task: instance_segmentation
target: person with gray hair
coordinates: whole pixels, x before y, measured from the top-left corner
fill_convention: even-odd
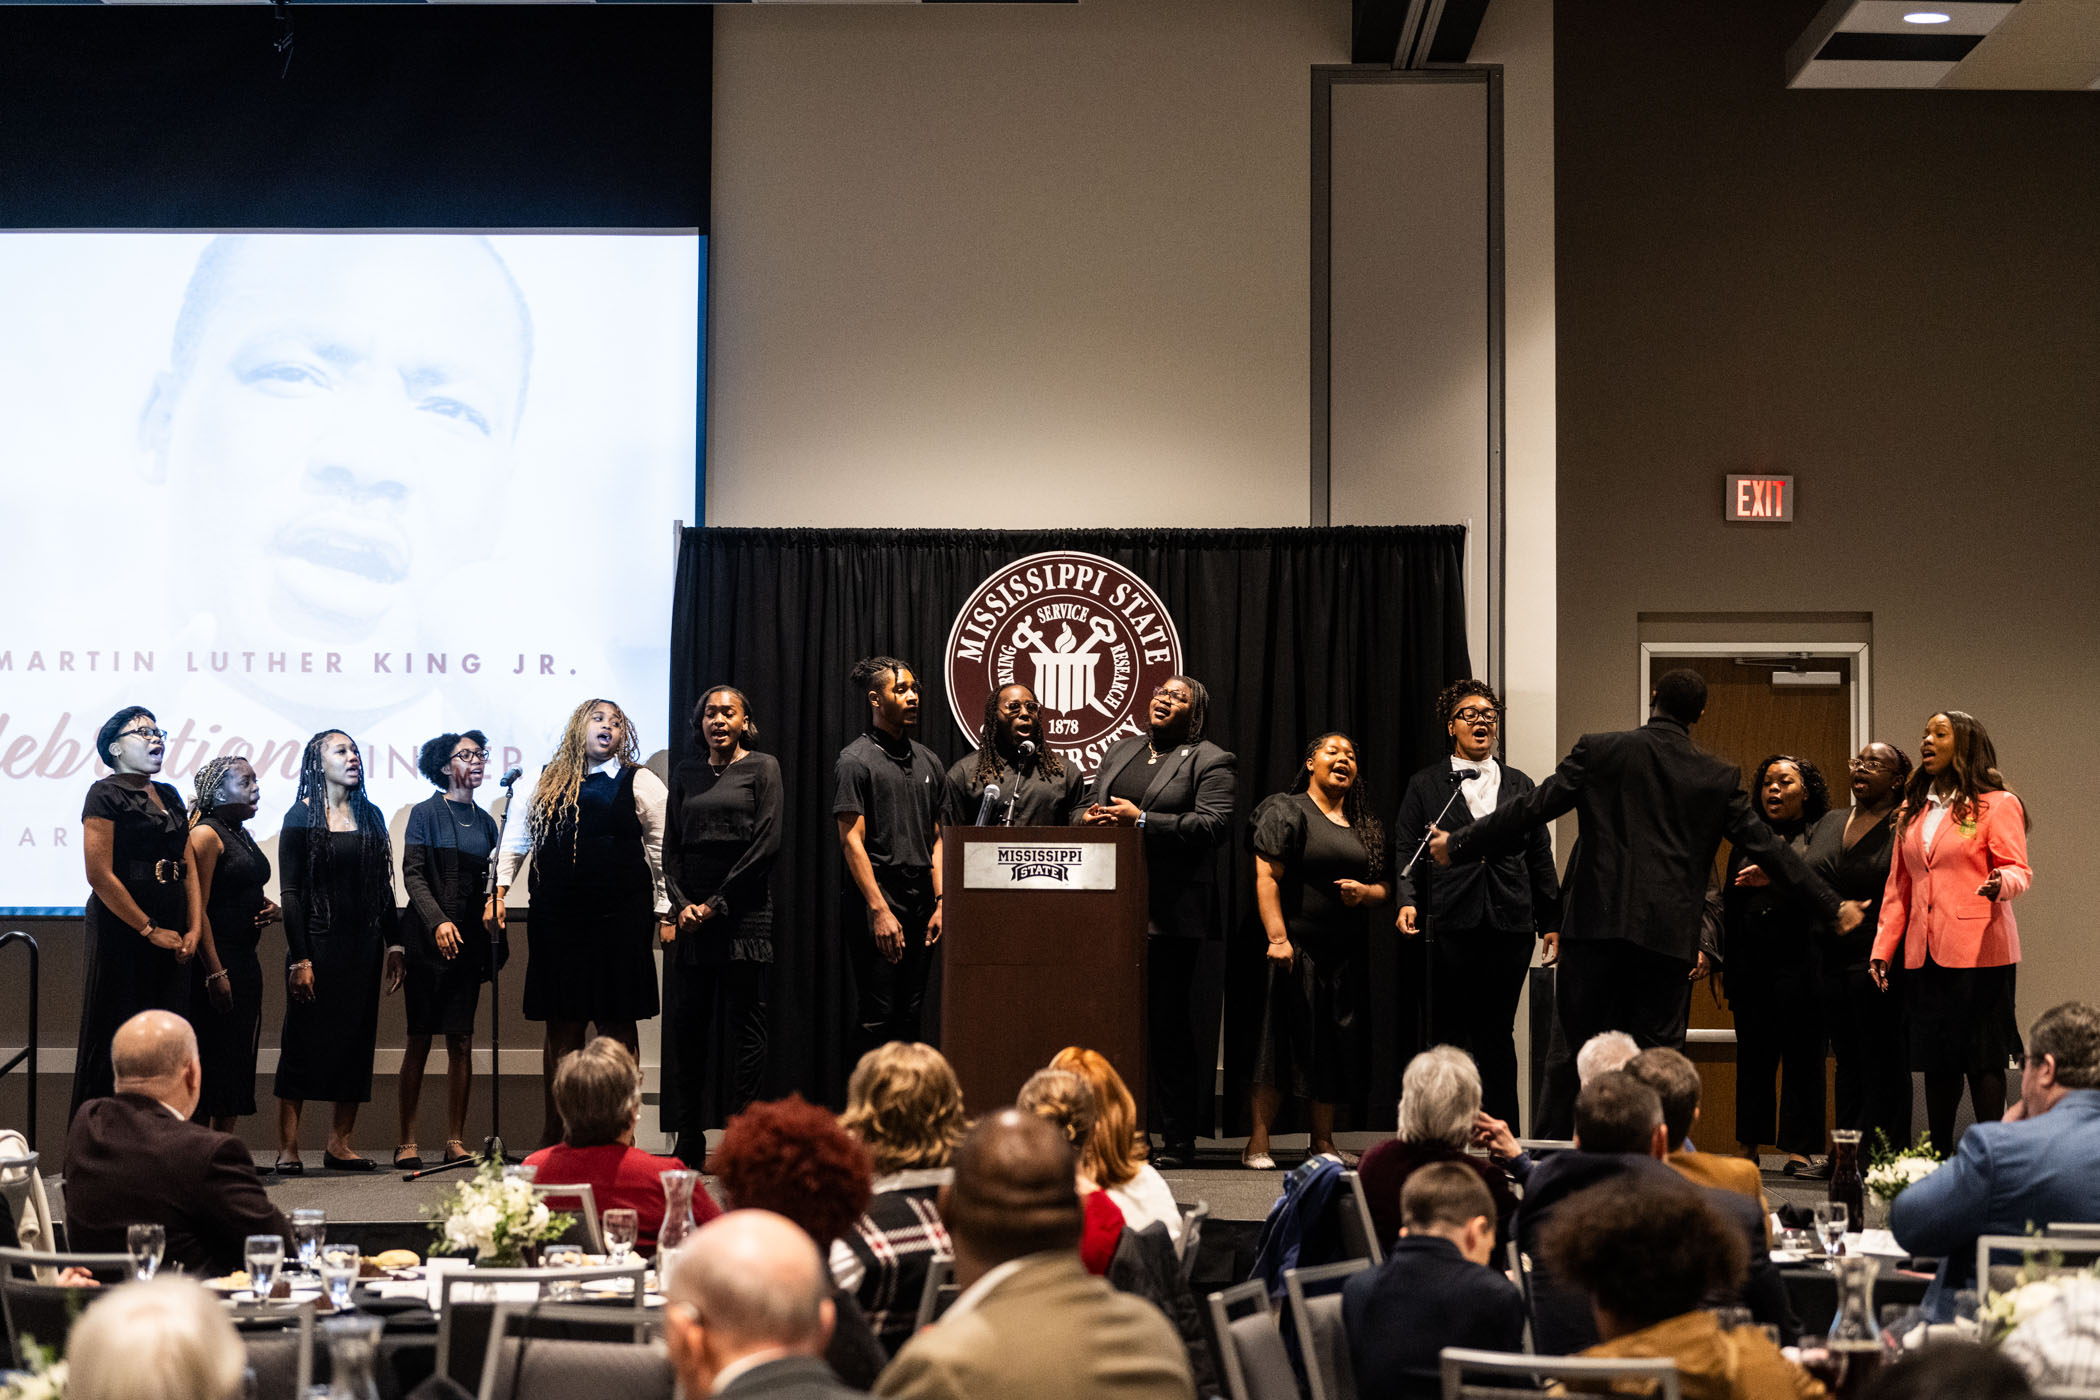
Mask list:
[[[823,1359],[836,1319],[831,1280],[813,1241],[800,1226],[770,1211],[743,1208],[709,1221],[673,1256],[668,1278],[664,1338],[684,1396],[775,1397],[779,1400],[839,1400],[859,1394],[841,1383]]]
[[[1591,1037],[1581,1046],[1576,1055],[1576,1064],[1579,1084],[1586,1085],[1599,1075],[1622,1069],[1641,1049],[1631,1034],[1616,1030],[1609,1030]]]
[[[73,1323],[66,1347],[67,1400],[232,1400],[242,1394],[247,1364],[246,1352],[224,1308],[194,1280],[163,1274],[147,1282],[127,1284],[100,1295]]]
[[[1466,1052],[1450,1045],[1438,1045],[1415,1056],[1404,1070],[1396,1139],[1378,1145],[1364,1155],[1358,1169],[1380,1246],[1389,1248],[1402,1227],[1401,1197],[1406,1181],[1416,1170],[1435,1162],[1461,1163],[1477,1173],[1495,1203],[1499,1241],[1507,1242],[1518,1204],[1504,1171],[1466,1152],[1481,1112],[1482,1084],[1477,1067]]]
[[[235,1137],[189,1120],[199,1101],[202,1075],[195,1035],[185,1019],[166,1011],[146,1011],[132,1017],[117,1030],[111,1047],[116,1093],[83,1103],[68,1132],[65,1155],[68,1234],[73,1248],[84,1252],[123,1252],[129,1224],[160,1223],[166,1230],[165,1266],[216,1275],[242,1267],[244,1239],[251,1234],[290,1234],[288,1223],[265,1194],[248,1151]]]

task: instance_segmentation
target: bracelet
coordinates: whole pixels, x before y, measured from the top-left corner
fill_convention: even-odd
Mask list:
[[[221,979],[228,979],[230,982],[230,973],[223,967],[220,971],[211,974],[206,978],[207,985]]]
[[[141,937],[150,940],[152,934],[157,926],[153,921],[149,919],[148,923],[138,931]]]
[[[312,963],[311,959],[305,959],[290,965],[287,970],[289,972],[295,972],[302,969],[312,970]]]

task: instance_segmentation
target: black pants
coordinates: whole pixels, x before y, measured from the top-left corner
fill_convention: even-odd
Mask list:
[[[1880,991],[1864,969],[1825,972],[1822,986],[1825,1023],[1835,1060],[1835,1125],[1861,1131],[1870,1147],[1877,1129],[1896,1147],[1910,1143],[1914,1091],[1908,1061],[1908,1039],[1899,991]]]
[[[1194,1143],[1200,1127],[1201,1074],[1206,1067],[1199,1047],[1208,1046],[1214,1053],[1215,1043],[1197,1031],[1196,984],[1203,939],[1151,935],[1147,940],[1147,994],[1149,1087],[1147,1113],[1150,1129],[1159,1132],[1167,1146],[1186,1148]]]
[[[695,1166],[687,1152],[700,1153],[705,1130],[724,1125],[763,1094],[769,1042],[768,964],[748,961],[683,962],[667,957],[664,970],[660,1120],[663,1130],[674,1135],[680,1158]]]
[[[1784,1151],[1805,1156],[1823,1152],[1825,1107],[1824,1034],[1816,977],[1763,973],[1733,976],[1724,984],[1734,1016],[1737,1046],[1735,1129],[1737,1142],[1750,1145],[1773,1143]],[[1775,1092],[1775,1075],[1782,1080]]]
[[[1430,1040],[1467,1050],[1480,1070],[1484,1110],[1514,1126],[1520,1122],[1514,1020],[1536,943],[1531,933],[1485,928],[1431,930],[1431,949]]]
[[[938,1044],[938,1026],[922,1024],[929,977],[939,951],[927,945],[927,928],[936,907],[930,871],[876,867],[877,882],[891,910],[903,927],[904,948],[900,960],[891,963],[877,948],[868,927],[868,912],[859,891],[849,889],[842,898],[842,925],[855,976],[858,1035],[855,1057],[892,1040]]]
[[[1642,1049],[1660,1046],[1682,1049],[1689,1012],[1691,963],[1615,938],[1568,940],[1560,942],[1556,1003],[1570,1051],[1578,1054],[1590,1038],[1609,1030],[1626,1031]]]

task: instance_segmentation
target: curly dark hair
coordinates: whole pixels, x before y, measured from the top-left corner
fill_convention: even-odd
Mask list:
[[[1761,794],[1769,768],[1778,763],[1790,763],[1798,769],[1806,792],[1802,818],[1804,825],[1812,826],[1830,810],[1830,798],[1827,783],[1818,766],[1811,761],[1787,754],[1773,754],[1766,757],[1757,767],[1749,790],[1760,818],[1771,824],[1764,811]]]
[[[458,733],[444,733],[421,745],[418,756],[418,770],[427,780],[440,789],[450,789],[449,766],[453,752],[462,739],[471,739],[486,753],[489,744],[485,734],[476,728]]]
[[[1594,1187],[1573,1196],[1543,1229],[1542,1250],[1549,1273],[1590,1293],[1597,1304],[1625,1327],[1642,1328],[1697,1309],[1710,1294],[1731,1294],[1739,1287],[1747,1265],[1747,1242],[1686,1184],[1618,1181]]]
[[[829,1111],[794,1094],[783,1100],[757,1103],[729,1120],[720,1144],[709,1163],[732,1209],[753,1208],[774,1211],[802,1227],[822,1249],[848,1232],[872,1198],[873,1169],[869,1153]]]
[[[1474,678],[1463,678],[1445,686],[1439,693],[1436,701],[1438,721],[1448,723],[1460,701],[1470,696],[1477,695],[1486,698],[1497,714],[1498,724],[1505,708],[1503,699],[1487,682]],[[1498,727],[1497,747],[1500,748],[1500,735]]]

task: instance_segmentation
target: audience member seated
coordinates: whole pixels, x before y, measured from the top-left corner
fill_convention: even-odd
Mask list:
[[[1195,1389],[1181,1341],[1158,1309],[1086,1273],[1077,1255],[1083,1216],[1074,1183],[1075,1161],[1061,1134],[1043,1119],[1010,1107],[976,1124],[956,1153],[954,1181],[942,1193],[941,1212],[956,1246],[956,1278],[964,1290],[940,1321],[908,1341],[876,1385],[878,1395],[949,1400],[1193,1400]]]
[[[682,1161],[648,1154],[633,1145],[642,1098],[642,1076],[637,1062],[622,1042],[603,1036],[560,1058],[551,1090],[562,1127],[562,1142],[529,1154],[524,1164],[537,1168],[537,1180],[549,1184],[590,1185],[597,1209],[630,1208],[637,1212],[640,1250],[653,1254],[666,1200],[659,1173],[684,1168]],[[693,1214],[701,1225],[720,1215],[719,1207],[703,1188],[694,1192]],[[556,1196],[555,1206],[568,1209],[569,1203]]]
[[[1521,1292],[1492,1264],[1497,1230],[1496,1204],[1477,1175],[1459,1162],[1429,1162],[1410,1175],[1400,1193],[1401,1230],[1380,1267],[1352,1276],[1344,1287],[1343,1315],[1360,1400],[1433,1400],[1441,1394],[1439,1353],[1450,1346],[1510,1352],[1521,1349],[1525,1317]]]
[[[1148,1142],[1139,1125],[1135,1102],[1126,1085],[1111,1063],[1096,1051],[1070,1045],[1055,1055],[1048,1068],[1072,1071],[1090,1086],[1096,1098],[1096,1115],[1092,1133],[1081,1155],[1082,1170],[1108,1193],[1123,1214],[1127,1228],[1138,1230],[1155,1221],[1165,1225],[1178,1253],[1183,1245],[1183,1223],[1170,1186],[1147,1160]]]
[[[1396,1138],[1370,1149],[1357,1167],[1380,1246],[1390,1246],[1402,1227],[1401,1195],[1405,1183],[1415,1171],[1435,1161],[1463,1164],[1478,1175],[1494,1203],[1500,1242],[1508,1241],[1518,1204],[1502,1171],[1464,1151],[1481,1114],[1481,1082],[1476,1065],[1463,1050],[1441,1044],[1415,1056],[1404,1070]]]
[[[245,1239],[251,1234],[290,1234],[287,1219],[269,1203],[248,1150],[234,1137],[189,1120],[199,1101],[202,1073],[194,1031],[183,1018],[164,1011],[146,1011],[123,1023],[111,1041],[116,1094],[82,1103],[67,1135],[65,1184],[68,1242],[76,1251],[123,1253],[130,1224],[160,1223],[166,1231],[164,1266],[214,1276],[243,1267]]]
[[[737,1210],[706,1223],[676,1255],[666,1287],[665,1341],[683,1396],[771,1397],[775,1400],[838,1400],[860,1394],[842,1384],[823,1359],[835,1322],[831,1280],[812,1240],[798,1225],[768,1211]]]
[[[2085,1395],[2100,1394],[2100,1280],[2081,1269],[2057,1280],[2057,1295],[2026,1317],[2000,1345],[2001,1354],[2017,1363],[2033,1385],[2053,1391],[2072,1390]]]
[[[872,1170],[868,1152],[828,1111],[793,1094],[785,1100],[756,1103],[730,1120],[710,1163],[729,1209],[769,1210],[800,1226],[824,1257],[867,1208],[871,1198]],[[825,1356],[833,1371],[852,1389],[867,1390],[888,1360],[851,1291],[838,1286],[826,1267],[836,1318]]]
[[[164,1274],[148,1282],[127,1284],[102,1294],[74,1321],[66,1347],[66,1400],[233,1400],[243,1394],[247,1361],[245,1349],[223,1306],[194,1280]],[[125,1080],[119,1060],[118,1085]]]
[[[1662,1102],[1667,1138],[1672,1147],[1664,1162],[1695,1184],[1734,1191],[1755,1202],[1769,1221],[1770,1207],[1762,1188],[1762,1173],[1755,1161],[1725,1154],[1699,1152],[1690,1146],[1692,1129],[1698,1118],[1703,1085],[1696,1067],[1688,1057],[1669,1047],[1657,1047],[1642,1051],[1626,1063],[1624,1071],[1656,1091]]]
[[[1084,1219],[1079,1248],[1082,1262],[1090,1273],[1105,1277],[1127,1223],[1122,1212],[1106,1191],[1087,1172],[1080,1155],[1089,1141],[1095,1118],[1095,1100],[1092,1090],[1078,1075],[1066,1070],[1048,1069],[1036,1072],[1022,1087],[1015,1105],[1044,1119],[1060,1130],[1075,1153],[1075,1185],[1081,1199]]]
[[[1662,1169],[1656,1182],[1617,1179],[1571,1199],[1544,1232],[1543,1247],[1547,1267],[1588,1295],[1600,1341],[1581,1355],[1608,1358],[1669,1358],[1675,1362],[1685,1400],[1776,1400],[1827,1395],[1822,1385],[1789,1361],[1758,1326],[1746,1325],[1725,1331],[1701,1300],[1733,1292],[1744,1276],[1746,1254],[1740,1231],[1719,1217],[1709,1202],[1716,1197]]]
[[[1639,1045],[1629,1033],[1614,1030],[1603,1032],[1590,1038],[1577,1052],[1576,1063],[1579,1084],[1584,1086],[1599,1075],[1623,1069],[1640,1051]]]
[[[1879,1371],[1862,1392],[1862,1400],[2033,1400],[2034,1390],[2022,1369],[1994,1348],[1967,1340],[1941,1340],[1907,1352],[1896,1363]]]
[[[2100,1010],[2083,1002],[2066,1002],[2046,1011],[2032,1026],[2021,1076],[2019,1099],[1999,1123],[1975,1124],[1960,1139],[1953,1159],[1900,1193],[1891,1209],[1890,1226],[1902,1248],[1943,1262],[1922,1306],[1929,1320],[1949,1321],[1955,1292],[1973,1279],[1976,1238],[1986,1234],[2023,1234],[2029,1225],[2100,1220],[2100,1094]]]
[[[850,1076],[841,1124],[869,1150],[875,1174],[869,1205],[846,1234],[831,1246],[830,1269],[838,1285],[852,1291],[886,1354],[893,1354],[912,1332],[927,1270],[933,1261],[952,1257],[952,1245],[938,1214],[936,1194],[952,1177],[950,1159],[966,1128],[962,1095],[952,1068],[937,1049],[917,1042],[891,1042],[864,1054]]]
[[[1694,1185],[1663,1163],[1669,1146],[1660,1099],[1655,1091],[1621,1070],[1596,1076],[1580,1090],[1575,1106],[1576,1150],[1546,1156],[1532,1169],[1518,1217],[1517,1236],[1521,1248],[1533,1261],[1530,1290],[1535,1348],[1543,1354],[1568,1354],[1593,1344],[1599,1336],[1585,1296],[1543,1262],[1542,1239],[1553,1219],[1582,1193],[1608,1183],[1643,1191],[1689,1189],[1738,1232],[1748,1263],[1739,1297],[1758,1322],[1777,1326],[1785,1343],[1792,1344],[1800,1331],[1782,1281],[1766,1247],[1766,1223],[1757,1207],[1736,1192]],[[1708,1300],[1718,1304],[1737,1300],[1731,1293]]]
[[[1509,1124],[1482,1111],[1476,1117],[1472,1137],[1473,1144],[1485,1150],[1492,1161],[1520,1184],[1526,1181],[1534,1164],[1533,1157],[1519,1146]],[[1639,1052],[1639,1046],[1630,1035],[1621,1031],[1606,1031],[1592,1037],[1578,1050],[1575,1060],[1579,1085],[1585,1085],[1599,1075],[1623,1069]]]

